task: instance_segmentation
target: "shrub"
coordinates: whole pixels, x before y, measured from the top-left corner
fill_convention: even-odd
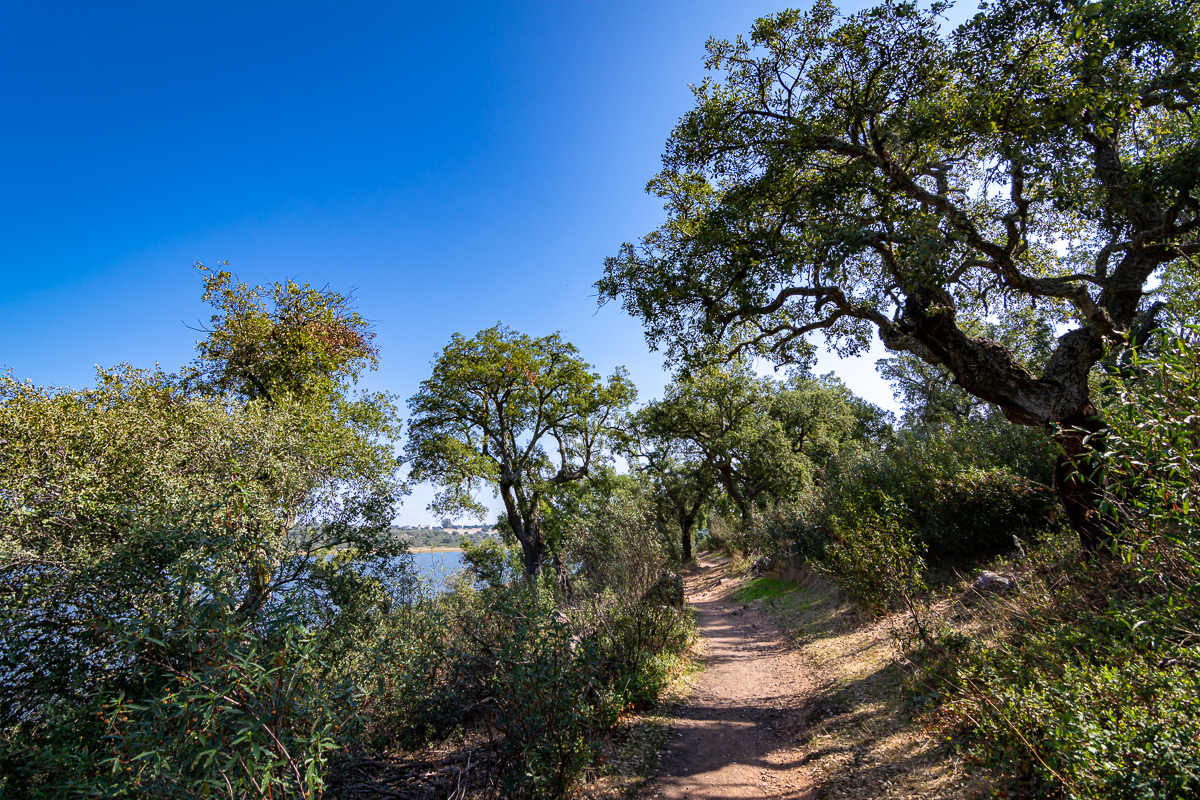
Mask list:
[[[1063,621],[1042,620],[1046,627],[996,651],[981,653],[964,671],[965,697],[956,708],[969,718],[974,759],[1006,774],[1033,779],[1046,788],[1057,787],[1072,798],[1138,800],[1194,797],[1200,790],[1200,681],[1195,670],[1200,651],[1176,652],[1167,660],[1153,660],[1154,649],[1113,642],[1107,619]]]
[[[1014,536],[1027,540],[1036,540],[1053,517],[1058,502],[1049,486],[1037,484],[1006,469],[976,469],[972,468],[935,482],[930,507],[921,510],[922,524],[922,539],[937,555],[964,558],[1002,553],[1012,548]]]
[[[594,656],[602,666],[602,674],[605,685],[612,687],[622,707],[639,710],[653,707],[678,670],[680,659],[689,646],[693,632],[689,611],[666,604],[630,600],[601,608],[592,624],[594,632],[591,636]]]
[[[423,669],[412,658],[389,679],[407,699],[396,728],[406,732],[407,741],[438,737],[477,725],[491,732],[500,751],[502,796],[518,798],[547,798],[568,795],[594,760],[596,743],[628,710],[652,707],[678,670],[694,631],[688,611],[643,599],[666,562],[654,529],[648,526],[638,497],[621,493],[593,513],[580,530],[606,524],[606,530],[569,540],[560,560],[577,565],[566,585],[573,588],[564,595],[562,576],[547,568],[541,581],[526,581],[518,551],[493,542],[464,549],[469,578],[450,593],[419,603],[411,613],[439,618],[440,626],[422,623],[438,641],[418,648],[426,656]]]
[[[973,758],[1036,787],[1042,795],[1087,799],[1170,800],[1195,797],[1200,791],[1200,631],[1200,545],[1193,507],[1200,482],[1200,438],[1196,412],[1200,383],[1200,355],[1195,327],[1182,326],[1158,337],[1144,353],[1132,353],[1125,372],[1111,376],[1105,394],[1110,429],[1093,441],[1103,449],[1100,462],[1111,493],[1100,512],[1120,515],[1123,533],[1114,543],[1113,558],[1067,574],[1052,573],[1060,589],[1043,602],[1032,602],[1018,617],[1012,634],[992,647],[969,652],[957,670],[957,698],[949,708],[963,720]]]
[[[651,707],[674,675],[691,636],[690,616],[680,609],[643,604],[610,590],[575,608],[556,609],[553,592],[518,578],[511,584],[462,589],[441,601],[449,608],[449,649],[435,688],[459,714],[455,722],[464,725],[480,723],[498,735],[504,764],[501,775],[505,796],[528,798],[561,797],[570,791],[593,760],[593,744],[627,709]],[[444,717],[428,720],[432,732]],[[437,714],[440,709],[430,706],[426,713]]]
[[[89,791],[101,790],[114,797],[207,797],[215,793],[247,796],[277,794],[307,798],[321,796],[327,757],[342,745],[339,735],[352,720],[356,700],[353,687],[322,685],[327,668],[319,662],[315,639],[303,629],[288,624],[267,636],[246,640],[232,629],[206,631],[212,641],[184,670],[146,654],[139,680],[144,690],[136,695],[122,693],[101,704],[107,746],[95,764],[98,773],[89,782]]]
[[[565,796],[579,780],[585,767],[590,763],[592,742],[598,725],[596,682],[599,665],[586,646],[572,646],[570,625],[554,616],[551,609],[517,590],[489,608],[494,629],[500,634],[490,649],[491,664],[486,687],[490,724],[503,735],[502,751],[505,765],[502,775],[506,797],[553,798]]]
[[[852,516],[859,508],[870,507],[877,513],[886,513],[881,499],[889,498],[904,505],[916,537],[933,560],[982,559],[1012,549],[1014,536],[1035,541],[1052,522],[1056,505],[1051,489],[1042,481],[1048,479],[1051,456],[1044,442],[1032,442],[1027,431],[996,432],[988,420],[965,422],[954,428],[905,430],[885,451],[849,453],[832,464],[821,492],[793,521],[793,538],[799,550],[818,559],[831,533],[828,518]],[[1014,458],[1014,466],[1002,463],[1006,458]]]
[[[359,690],[335,676],[321,657],[319,638],[295,622],[284,605],[276,605],[251,626],[237,613],[237,602],[211,585],[195,584],[187,588],[206,599],[192,604],[177,603],[168,627],[160,615],[100,620],[89,644],[96,648],[75,665],[76,682],[64,691],[47,693],[14,712],[0,759],[1,787],[19,797],[95,796],[200,798],[213,795],[256,796],[272,793],[313,798],[322,792],[327,761],[357,726]]]
[[[903,513],[887,498],[877,502],[887,510],[882,514],[868,507],[848,519],[834,518],[832,540],[825,548],[820,566],[852,600],[870,612],[878,614],[895,609],[914,610],[919,597],[926,589],[923,580],[924,563],[919,554],[921,550]]]

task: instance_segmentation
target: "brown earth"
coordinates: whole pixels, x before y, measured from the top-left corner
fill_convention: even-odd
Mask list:
[[[733,599],[746,580],[735,576],[730,561],[709,555],[687,577],[688,599],[696,610],[706,670],[695,678],[690,697],[680,708],[656,775],[637,796],[673,800],[708,798],[785,798],[789,800],[862,800],[885,797],[897,800],[960,800],[994,795],[994,788],[984,776],[969,771],[936,718],[909,706],[919,687],[914,686],[903,643],[909,623],[902,614],[877,619],[860,613],[840,599],[837,588],[808,569],[775,576],[775,586],[783,588],[770,599],[744,604]],[[947,621],[953,616],[950,600],[943,600],[930,613]]]
[[[748,605],[734,604],[728,597],[733,583],[721,578],[723,562],[708,559],[688,577],[688,599],[696,610],[698,626],[703,636],[705,669],[693,694],[678,713],[671,742],[662,756],[657,777],[643,790],[641,797],[669,800],[703,798],[784,798],[806,800],[819,796],[811,770],[805,768],[803,750],[796,739],[812,709],[811,700],[823,681],[815,669],[805,666],[778,626]]]

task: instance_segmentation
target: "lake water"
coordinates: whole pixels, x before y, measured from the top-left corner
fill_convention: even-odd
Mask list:
[[[412,554],[414,566],[421,577],[430,580],[435,589],[441,589],[445,575],[457,571],[463,567],[461,551],[434,552],[424,551],[413,551]]]

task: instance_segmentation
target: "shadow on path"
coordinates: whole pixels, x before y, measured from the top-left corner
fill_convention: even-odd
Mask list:
[[[734,604],[726,596],[731,587],[711,580],[712,563],[703,563],[688,579],[689,599],[697,613],[697,623],[706,641],[705,669],[688,703],[680,710],[672,735],[672,742],[663,754],[657,778],[641,793],[642,798],[684,799],[715,798],[785,798],[789,800],[815,800],[819,793],[800,760],[801,748],[796,739],[819,688],[779,629],[753,609]]]

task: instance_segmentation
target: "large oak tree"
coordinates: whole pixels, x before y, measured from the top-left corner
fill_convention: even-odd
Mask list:
[[[556,334],[534,339],[498,324],[469,339],[457,333],[433,363],[433,372],[409,402],[412,413],[406,454],[413,480],[429,480],[443,488],[430,507],[437,513],[485,512],[472,493],[489,484],[503,500],[507,524],[523,550],[526,576],[532,578],[540,572],[548,548],[542,526],[549,498],[558,488],[584,479],[606,457],[621,411],[633,401],[637,393],[621,368],[605,382],[577,354],[577,349]]]
[[[1045,428],[1062,447],[1055,484],[1084,546],[1094,547],[1112,534],[1112,523],[1093,512],[1102,481],[1076,467],[1090,449],[1086,433],[1100,431],[1088,379],[1107,349],[1124,345],[1148,320],[1147,288],[1158,271],[1190,261],[1200,248],[1200,145],[1194,108],[1200,83],[1200,20],[1194,0],[1108,0],[1084,4],[1060,0],[1016,0],[993,5],[947,35],[938,22],[945,5],[890,2],[847,18],[822,1],[807,12],[787,11],[757,20],[747,39],[709,42],[707,67],[718,75],[696,88],[696,107],[685,115],[667,142],[663,169],[649,187],[666,201],[668,220],[662,227],[607,260],[600,301],[618,299],[646,324],[649,341],[679,360],[696,359],[722,340],[782,363],[808,358],[807,334],[818,330],[841,353],[862,351],[876,331],[886,346],[948,369],[963,390],[997,406],[1015,423]],[[1061,333],[1048,356],[1031,361],[978,331],[987,320],[1018,324],[1031,308],[1055,322]]]

